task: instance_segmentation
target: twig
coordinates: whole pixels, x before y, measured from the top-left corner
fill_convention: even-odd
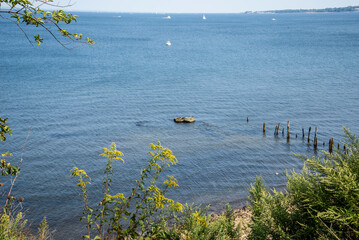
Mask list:
[[[18,26],[21,31],[22,31],[29,42],[32,46],[34,46],[33,44],[26,33],[20,25],[20,24],[15,21],[5,17],[1,15],[0,16],[0,17],[4,19],[12,22]]]
[[[333,232],[331,228],[330,228],[324,223],[320,217],[318,217],[318,218],[329,231],[336,239],[340,240],[340,238]]]
[[[29,136],[30,135],[31,127],[30,127],[26,138],[22,149],[20,160],[18,167],[19,170],[21,165],[21,164],[23,160],[23,153]],[[8,197],[9,197],[11,195],[12,189],[17,178],[18,174],[18,172],[17,172],[14,178],[11,182],[11,185],[8,193]],[[6,206],[8,204],[9,198],[8,198],[7,198],[5,205]]]

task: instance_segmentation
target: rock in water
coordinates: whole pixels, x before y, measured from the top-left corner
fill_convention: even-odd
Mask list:
[[[174,122],[179,123],[191,123],[195,122],[195,118],[193,117],[177,117],[179,118],[175,118],[174,121]]]

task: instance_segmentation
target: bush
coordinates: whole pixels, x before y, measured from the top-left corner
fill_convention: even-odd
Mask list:
[[[88,239],[143,239],[154,238],[158,239],[166,237],[166,231],[168,227],[167,222],[175,217],[177,213],[182,212],[183,205],[166,197],[165,193],[171,188],[179,187],[177,181],[173,176],[167,176],[168,178],[158,187],[157,182],[159,176],[165,169],[171,165],[175,165],[177,161],[171,150],[162,147],[159,141],[157,145],[151,145],[153,151],[149,153],[151,158],[147,167],[141,170],[140,176],[130,194],[126,197],[121,192],[114,195],[110,194],[112,175],[113,171],[112,166],[113,161],[118,160],[125,161],[120,157],[124,154],[117,150],[115,143],[112,143],[109,148],[104,148],[104,153],[99,155],[107,159],[106,168],[104,172],[105,176],[103,183],[103,198],[95,210],[88,205],[88,197],[86,187],[90,182],[90,178],[86,172],[75,167],[71,171],[73,176],[78,177],[78,183],[84,203],[84,214],[83,218],[87,223],[87,233],[84,237]]]
[[[235,217],[233,211],[227,203],[226,208],[224,213],[218,216],[210,215],[206,213],[207,208],[203,209],[199,207],[195,207],[186,205],[184,212],[184,214],[181,218],[177,218],[176,224],[170,230],[169,239],[182,239],[205,240],[214,240],[218,239],[225,240],[239,239],[240,235],[239,231],[240,225],[236,226],[235,221]]]
[[[315,158],[309,159],[304,156],[297,156],[304,159],[304,167],[301,173],[292,172],[288,174],[287,191],[283,193],[276,192],[275,189],[271,194],[264,186],[261,178],[257,178],[254,185],[251,186],[249,199],[251,209],[253,213],[250,239],[359,239],[359,140],[355,135],[351,135],[347,129],[343,128],[346,138],[346,142],[344,145],[349,151],[348,153],[337,149],[335,154],[326,153],[320,158]]]

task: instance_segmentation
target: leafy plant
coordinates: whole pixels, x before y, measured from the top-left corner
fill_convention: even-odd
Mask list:
[[[309,159],[306,156],[296,155],[304,160],[305,165],[301,173],[292,172],[288,175],[287,192],[281,193],[274,191],[271,194],[264,186],[261,178],[257,178],[255,184],[251,187],[249,200],[253,214],[250,239],[359,239],[359,139],[354,135],[352,135],[344,126],[343,130],[346,137],[346,143],[343,144],[349,151],[349,153],[337,149],[335,154],[324,152],[322,157]]]
[[[75,167],[71,171],[71,175],[78,178],[78,183],[84,203],[84,217],[81,219],[86,219],[87,223],[87,233],[84,237],[88,239],[111,239],[156,238],[166,235],[167,225],[167,221],[173,218],[178,213],[182,212],[182,204],[166,197],[165,194],[171,188],[179,187],[177,181],[173,176],[169,176],[160,186],[156,185],[160,175],[166,168],[176,164],[177,160],[171,150],[162,147],[159,141],[157,145],[151,144],[152,152],[149,153],[151,158],[147,167],[141,170],[140,175],[135,186],[127,198],[123,193],[111,194],[111,189],[112,175],[113,171],[112,166],[113,161],[118,160],[125,161],[120,157],[124,154],[117,150],[116,144],[112,143],[109,148],[104,148],[104,153],[99,155],[107,159],[106,167],[104,172],[105,176],[103,183],[103,198],[95,210],[88,205],[88,197],[86,187],[90,182],[90,178],[86,172]]]
[[[26,228],[27,220],[23,218],[23,214],[20,212],[17,214],[15,218],[10,214],[3,212],[0,217],[0,239],[3,240],[14,239],[18,240],[27,239]]]
[[[36,239],[41,240],[46,240],[51,238],[51,234],[49,228],[46,217],[44,217],[38,229],[38,238]]]
[[[11,134],[12,130],[9,126],[8,124],[7,126],[7,121],[8,119],[6,118],[4,119],[0,117],[0,138],[1,142],[5,141],[6,139],[5,133],[6,134],[12,135]]]
[[[212,240],[221,239],[225,240],[236,239],[240,239],[240,225],[235,225],[235,218],[234,213],[230,206],[227,203],[226,207],[226,211],[222,214],[218,216],[207,214],[208,207],[203,209],[199,207],[195,207],[192,205],[188,206],[187,204],[185,207],[183,216],[176,218],[176,224],[169,229],[167,235],[169,238],[167,239],[184,239],[203,240],[214,239]]]
[[[0,17],[4,19],[12,22],[18,26],[20,30],[24,33],[29,42],[32,44],[32,42],[22,26],[22,24],[43,28],[46,31],[59,43],[64,47],[68,49],[67,43],[62,42],[59,38],[64,38],[76,42],[86,43],[92,45],[96,43],[88,37],[84,40],[82,34],[72,33],[63,28],[62,29],[62,24],[69,24],[77,21],[78,16],[71,13],[67,13],[61,9],[50,12],[42,9],[42,5],[54,7],[67,7],[65,6],[61,6],[53,3],[53,0],[37,0],[33,1],[25,0],[0,0]],[[43,38],[38,34],[34,36],[34,41],[38,46],[43,42]],[[58,33],[52,30],[50,26],[54,26]]]

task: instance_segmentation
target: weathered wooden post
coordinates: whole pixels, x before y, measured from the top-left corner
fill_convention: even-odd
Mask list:
[[[249,122],[249,117],[247,115],[247,122]]]
[[[290,126],[290,122],[288,120],[287,127],[287,140],[291,139],[290,138],[290,129],[289,131]]]
[[[317,149],[317,126],[315,130],[314,144],[314,148]]]
[[[275,131],[274,135],[277,136],[278,136],[279,132],[279,129],[280,123],[275,127]]]
[[[284,128],[282,128],[282,136],[284,136]]]
[[[338,151],[340,148],[340,144],[338,142]]]
[[[348,153],[346,151],[346,146],[344,144],[343,150],[344,154]]]
[[[329,140],[329,153],[332,153],[333,151],[333,145],[334,141],[333,138]]]
[[[298,134],[296,134],[296,139],[298,136]]]
[[[305,132],[303,127],[302,130],[302,138],[305,138]]]
[[[309,127],[308,136],[308,143],[310,143],[310,139],[311,127]]]
[[[267,124],[263,123],[263,133],[267,132],[266,131],[266,125]]]

